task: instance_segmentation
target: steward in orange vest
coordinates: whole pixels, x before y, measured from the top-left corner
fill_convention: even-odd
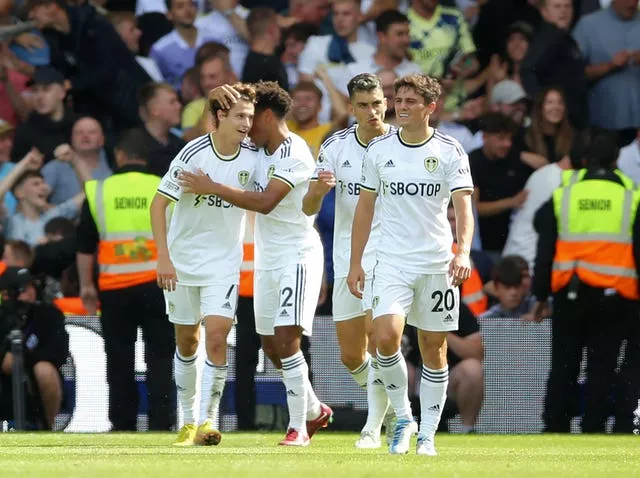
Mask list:
[[[611,391],[615,389],[615,432],[631,433],[640,384],[640,320],[638,309],[638,268],[640,256],[640,219],[638,214],[639,190],[631,179],[614,167],[618,155],[617,134],[600,133],[593,140],[587,153],[587,169],[564,171],[561,187],[554,191],[552,199],[542,206],[536,214],[534,224],[539,236],[532,290],[538,301],[534,309],[534,320],[542,321],[542,310],[549,296],[553,294],[551,367],[543,416],[546,432],[569,432],[570,421],[580,408],[577,383],[583,347],[587,346],[587,378],[584,401],[584,413],[581,424],[583,432],[603,433],[611,411],[610,400]],[[627,341],[625,359],[618,374],[615,370],[623,339]],[[621,386],[612,386],[620,380]]]

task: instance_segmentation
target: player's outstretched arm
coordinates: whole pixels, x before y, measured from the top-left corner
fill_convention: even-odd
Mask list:
[[[468,189],[463,189],[453,192],[452,197],[456,218],[457,240],[457,251],[455,256],[450,265],[450,273],[453,278],[453,283],[456,287],[469,278],[471,274],[470,253],[474,230],[474,220],[472,206],[472,190]]]
[[[352,228],[351,239],[350,271],[347,278],[347,282],[350,292],[358,298],[362,298],[362,292],[364,288],[365,276],[361,263],[365,248],[369,238],[375,209],[375,203],[377,196],[376,192],[361,189],[358,202],[356,206]]]
[[[150,208],[150,213],[152,232],[158,253],[157,276],[157,285],[165,290],[174,291],[177,280],[176,272],[169,255],[167,239],[166,210],[171,201],[163,195],[157,193],[152,201]]]
[[[327,171],[319,171],[317,180],[311,182],[308,190],[303,199],[302,211],[309,216],[316,214],[320,211],[325,196],[336,184],[336,179],[334,173]]]
[[[248,210],[258,212],[264,214],[269,214],[282,200],[292,190],[292,185],[284,181],[277,179],[271,179],[264,191],[258,192],[247,191],[230,186],[215,182],[200,170],[196,174],[184,171],[180,175],[179,182],[185,192],[204,195],[215,195],[236,206]]]

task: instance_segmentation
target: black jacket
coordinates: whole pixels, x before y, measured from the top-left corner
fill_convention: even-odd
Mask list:
[[[140,124],[138,111],[137,92],[139,87],[151,79],[135,58],[108,20],[96,12],[95,8],[87,4],[67,7],[71,30],[67,35],[51,29],[44,30],[44,35],[51,48],[51,65],[61,71],[71,82],[74,107],[78,113],[101,117],[112,116],[116,125],[126,128]]]
[[[588,83],[585,74],[585,68],[586,64],[575,41],[569,31],[562,30],[553,25],[543,21],[538,31],[531,40],[527,53],[521,64],[521,75],[523,86],[532,99],[543,89],[554,86],[562,89],[566,97],[570,120],[579,129],[587,126],[588,115],[587,106]]]
[[[16,129],[13,147],[11,153],[11,158],[13,162],[19,162],[35,145],[44,155],[44,161],[47,162],[53,159],[53,152],[56,147],[61,144],[70,142],[71,131],[74,123],[77,118],[71,111],[66,111],[62,120],[58,122],[54,122],[50,117],[40,115],[36,112],[32,112],[24,123],[20,124]]]
[[[537,210],[534,220],[534,227],[539,235],[538,239],[533,282],[533,293],[538,300],[543,301],[547,299],[551,293],[551,281],[552,265],[556,250],[556,243],[558,238],[557,223],[552,198]],[[640,278],[640,208],[638,208],[633,226],[633,252],[637,273]],[[608,171],[603,175],[599,175],[596,179],[604,179],[622,184],[618,176]],[[584,179],[594,179],[598,173],[596,172],[588,171]]]

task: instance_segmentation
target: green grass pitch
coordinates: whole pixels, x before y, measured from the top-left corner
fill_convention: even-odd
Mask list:
[[[181,449],[170,446],[175,435],[152,433],[126,434],[0,433],[0,477],[86,477],[90,478],[113,477],[159,478],[163,477],[268,478],[293,477],[301,478],[374,477],[446,476],[457,477],[592,477],[640,476],[640,436],[522,435],[439,435],[437,439],[438,457],[417,457],[413,448],[407,456],[389,456],[385,447],[377,450],[357,450],[352,447],[357,435],[320,431],[309,448],[297,449],[276,446],[284,433],[225,433],[219,447],[196,447]]]

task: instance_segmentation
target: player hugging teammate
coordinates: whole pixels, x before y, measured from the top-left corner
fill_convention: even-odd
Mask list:
[[[308,378],[308,366],[300,349],[301,334],[310,335],[323,271],[322,245],[313,224],[327,191],[336,186],[334,317],[343,362],[359,385],[367,388],[368,418],[355,447],[379,448],[381,428],[384,420],[391,454],[408,453],[410,437],[417,432],[407,396],[407,369],[399,348],[405,321],[418,328],[423,364],[420,394],[422,407],[417,454],[435,455],[434,438],[447,390],[446,333],[457,329],[459,300],[458,286],[470,276],[469,250],[474,227],[471,206],[472,184],[468,159],[457,142],[427,126],[441,90],[436,81],[424,75],[410,75],[396,81],[396,109],[400,131],[382,122],[387,106],[378,77],[363,73],[350,80],[348,90],[356,125],[331,135],[322,145],[317,166],[305,141],[289,131],[284,120],[292,104],[289,95],[273,82],[218,87],[209,94],[209,106],[217,131],[191,141],[176,158],[161,185],[152,213],[159,254],[158,281],[165,291],[170,320],[176,324],[176,383],[185,423],[176,445],[217,444],[221,435],[211,426],[226,375],[226,339],[235,313],[245,210],[256,211],[255,309],[256,325],[265,353],[281,372],[287,393],[290,423],[281,445],[307,446],[313,434],[329,423],[333,411],[317,399]],[[192,410],[195,393],[195,354],[201,318],[205,320],[207,358],[198,426]],[[455,207],[459,246],[454,257],[446,208],[451,196]],[[178,202],[167,232],[164,214],[170,200]],[[226,250],[204,253],[197,244],[214,251],[220,242]],[[248,133],[255,146],[243,142]]]

